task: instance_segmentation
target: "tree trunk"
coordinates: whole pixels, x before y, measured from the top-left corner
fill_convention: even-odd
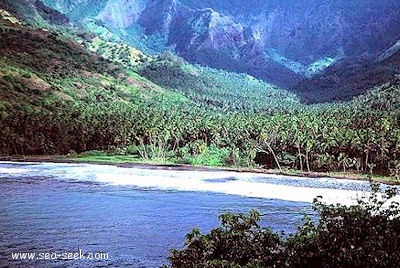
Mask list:
[[[309,157],[308,149],[306,149],[305,159],[306,163],[307,171],[310,172]]]
[[[280,172],[282,172],[282,170],[278,160],[276,156],[274,151],[270,145],[266,145],[268,146],[268,148],[272,154],[276,163],[278,167]]]
[[[298,151],[299,159],[301,173],[303,171],[303,167],[302,156],[300,148],[300,145],[298,145],[297,149],[298,147]]]
[[[365,151],[366,155],[365,162],[365,172],[366,172],[368,168],[369,156],[370,144],[370,140],[368,139],[366,146],[367,147]]]

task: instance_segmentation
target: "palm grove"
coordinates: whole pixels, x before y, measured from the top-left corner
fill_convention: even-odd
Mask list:
[[[252,166],[260,164],[269,168],[291,168],[303,171],[352,171],[371,173],[389,174],[398,179],[400,170],[399,150],[400,142],[399,97],[400,81],[396,79],[348,102],[307,105],[301,104],[295,95],[243,74],[236,74],[192,65],[169,53],[156,57],[135,57],[134,64],[128,46],[117,43],[103,42],[97,49],[93,49],[93,38],[67,28],[62,35],[2,20],[1,77],[2,98],[0,102],[1,125],[0,154],[8,155],[62,154],[98,150],[104,150],[113,154],[126,154],[157,161],[222,166]],[[86,48],[90,48],[100,55],[92,53]],[[121,60],[112,62],[106,58]]]

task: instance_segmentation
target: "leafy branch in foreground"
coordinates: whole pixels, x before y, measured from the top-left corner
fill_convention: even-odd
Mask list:
[[[306,217],[296,233],[286,238],[268,228],[264,228],[259,225],[260,219],[260,214],[253,210],[246,214],[238,214],[226,213],[219,216],[221,225],[204,235],[196,228],[186,235],[185,248],[181,250],[173,249],[169,258],[170,267],[392,267],[400,262],[400,204],[391,199],[397,194],[397,188],[388,188],[382,192],[379,185],[371,184],[371,194],[362,197],[354,206],[334,205],[329,205],[322,203],[320,197],[314,198],[313,207],[320,217],[317,223]]]

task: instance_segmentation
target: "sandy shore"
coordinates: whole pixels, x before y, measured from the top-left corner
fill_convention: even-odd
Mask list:
[[[170,170],[197,171],[225,171],[240,172],[255,173],[290,176],[297,177],[306,177],[317,178],[324,177],[340,179],[361,180],[368,180],[368,176],[364,174],[346,173],[335,172],[334,174],[327,172],[302,172],[298,171],[294,172],[289,170],[287,171],[279,172],[279,170],[258,168],[236,167],[219,167],[197,166],[182,164],[164,164],[146,163],[124,162],[93,161],[89,161],[82,159],[61,155],[56,155],[52,156],[0,156],[0,161],[25,162],[43,162],[66,163],[81,163],[103,165],[110,165],[120,167],[130,167],[151,169]],[[400,185],[400,181],[388,180],[388,177],[381,177],[373,176],[372,179],[374,181],[391,185]]]

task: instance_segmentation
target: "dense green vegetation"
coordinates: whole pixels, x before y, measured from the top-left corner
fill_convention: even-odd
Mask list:
[[[147,61],[139,67],[139,74],[164,87],[181,93],[198,103],[204,106],[216,107],[223,112],[238,112],[250,114],[253,113],[272,114],[278,112],[294,111],[301,106],[297,97],[291,93],[256,79],[246,74],[237,74],[205,67],[190,65],[181,58],[168,53],[156,57]]]
[[[92,33],[70,27],[62,15],[42,7],[24,22],[23,17],[0,10],[0,156],[69,154],[91,160],[166,163],[179,163],[216,166],[259,166],[281,170],[294,169],[306,172],[317,171],[335,171],[390,175],[397,184],[400,178],[400,78],[389,79],[373,90],[348,102],[305,105],[293,94],[244,74],[238,74],[192,65],[171,54],[150,57],[125,44],[100,38]],[[258,225],[261,217],[256,211],[246,215],[225,214],[220,217],[222,225],[207,234],[201,234],[197,229],[188,234],[184,250],[173,250],[170,259],[171,267],[260,267],[273,266],[304,267],[339,266],[346,267],[377,266],[388,267],[400,262],[398,253],[400,245],[399,204],[393,204],[389,209],[383,208],[375,185],[371,198],[351,207],[324,205],[317,199],[313,205],[320,217],[319,222],[306,221],[295,235],[284,237]],[[12,10],[30,13],[16,2]],[[388,190],[383,197],[384,202],[395,194],[393,190]],[[64,26],[51,24],[55,20]]]
[[[400,245],[400,204],[391,200],[398,190],[389,188],[384,193],[380,193],[378,185],[372,185],[372,194],[368,197],[361,198],[357,205],[350,206],[336,205],[326,205],[316,198],[313,203],[314,210],[318,213],[319,219],[316,223],[306,217],[303,224],[299,227],[297,232],[287,237],[273,231],[269,228],[260,227],[260,213],[251,210],[249,214],[236,214],[228,213],[220,215],[221,226],[211,230],[208,234],[203,234],[196,228],[186,235],[185,246],[182,250],[171,250],[170,267],[314,267],[396,267],[400,261],[399,249]]]
[[[105,151],[109,154],[129,155],[133,159],[143,159],[148,161],[221,166],[253,166],[258,164],[268,168],[289,168],[304,171],[348,171],[391,175],[398,180],[400,172],[400,161],[399,80],[394,80],[348,103],[305,106],[300,103],[295,95],[243,74],[236,74],[192,65],[170,54],[149,57],[121,43],[101,40],[94,35],[63,26],[58,33],[17,23],[9,19],[1,19],[0,24],[1,41],[0,48],[0,132],[0,155],[27,155],[79,153],[92,150]]]

